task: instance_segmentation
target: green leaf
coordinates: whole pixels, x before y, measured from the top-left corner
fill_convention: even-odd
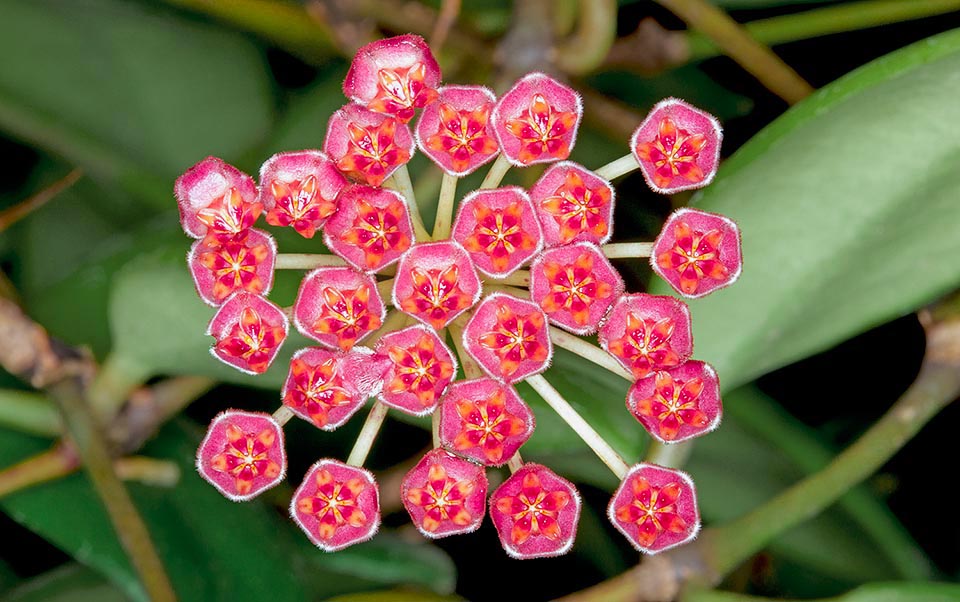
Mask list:
[[[0,21],[0,55],[17,59],[0,62],[0,129],[61,156],[91,173],[139,190],[159,207],[169,206],[172,178],[209,153],[233,159],[263,138],[272,121],[272,103],[268,71],[260,51],[244,37],[140,3],[117,0],[7,0]]]
[[[181,482],[172,490],[131,484],[131,491],[178,593],[207,601],[312,599],[402,583],[449,593],[454,582],[453,567],[448,557],[430,544],[410,544],[389,535],[378,536],[374,541],[330,555],[315,549],[293,523],[261,500],[235,505],[198,477],[192,465],[200,434],[180,422],[168,425],[144,453],[176,462],[181,470]],[[84,475],[76,475],[0,499],[0,506],[15,519],[87,565],[100,571],[135,599],[143,600],[143,593],[97,497]],[[4,430],[0,434],[0,465],[9,465],[50,445]]]
[[[3,596],[3,602],[127,602],[129,598],[103,578],[103,576],[79,564],[68,564],[29,580]]]
[[[807,602],[960,602],[960,585],[943,583],[906,582],[908,583],[876,583],[861,586],[843,595]],[[772,599],[729,592],[697,590],[691,590],[682,597],[683,602],[766,602]]]
[[[960,106],[954,96],[960,81],[960,32],[955,31],[928,39],[871,63],[814,94],[766,128],[723,165],[715,182],[694,198],[692,205],[730,216],[739,223],[743,237],[744,267],[742,279],[731,287],[691,303],[697,357],[714,364],[727,390],[776,368],[825,349],[871,327],[907,313],[960,285],[960,263],[943,259],[960,254],[960,208],[955,192],[960,185]],[[664,294],[669,287],[657,280],[652,291]]]

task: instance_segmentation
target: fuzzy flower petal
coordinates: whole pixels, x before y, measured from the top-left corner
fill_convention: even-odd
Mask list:
[[[738,279],[742,268],[742,255],[739,229],[733,221],[721,215],[684,207],[676,211],[668,218],[655,243],[650,261],[652,268],[678,292],[687,298],[698,298],[731,284]]]
[[[608,505],[608,517],[615,527],[640,551],[646,554],[655,554],[690,541],[695,538],[700,528],[700,519],[693,480],[684,472],[654,465],[641,463],[630,469]]]
[[[492,117],[493,126],[502,151],[508,160],[516,166],[521,166],[567,159],[574,145],[583,109],[580,97],[574,90],[541,73],[531,73],[519,80],[500,100],[494,110]]]
[[[216,341],[211,350],[212,355],[223,362],[249,374],[259,374],[265,372],[273,361],[286,337],[289,329],[288,319],[281,309],[269,301],[259,296],[242,291],[234,294],[220,307],[208,325],[207,334],[214,337]]]
[[[406,474],[401,487],[401,499],[415,526],[424,536],[433,539],[475,531],[480,525],[485,514],[488,483],[484,468],[442,449],[429,451],[420,462]]]
[[[321,459],[309,469],[300,487],[295,491],[290,507],[290,515],[314,544],[325,551],[332,552],[369,540],[376,534],[380,524],[380,510],[378,486],[369,471],[331,459]]]
[[[201,476],[213,485],[227,498],[234,501],[244,501],[249,500],[283,480],[286,468],[283,431],[279,425],[269,414],[229,410],[215,417],[198,449],[196,465]]]

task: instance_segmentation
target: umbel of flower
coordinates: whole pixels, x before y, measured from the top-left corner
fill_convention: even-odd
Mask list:
[[[637,128],[624,158],[593,171],[569,160],[584,109],[578,93],[544,73],[528,74],[499,99],[484,86],[442,84],[439,66],[423,39],[409,34],[368,44],[357,52],[343,86],[349,102],[331,117],[322,149],[284,151],[266,160],[257,181],[217,158],[206,158],[187,170],[174,185],[184,231],[195,240],[187,259],[200,299],[217,308],[208,327],[213,357],[243,372],[260,375],[276,363],[290,325],[316,344],[292,352],[275,414],[228,409],[214,420],[197,454],[197,471],[230,500],[245,501],[283,480],[286,468],[282,427],[294,415],[327,432],[345,424],[372,398],[371,408],[348,459],[319,458],[291,499],[290,516],[319,548],[332,552],[373,537],[381,523],[376,477],[362,466],[388,411],[433,418],[434,446],[403,479],[401,499],[416,529],[431,539],[475,531],[488,513],[506,553],[519,559],[561,555],[573,547],[582,503],[574,485],[545,466],[524,462],[520,455],[538,420],[516,387],[526,381],[622,481],[609,504],[609,519],[639,551],[652,554],[691,540],[700,527],[693,481],[681,472],[642,462],[631,466],[601,438],[550,383],[552,354],[557,346],[633,381],[623,411],[663,445],[698,437],[718,426],[722,413],[718,376],[708,364],[694,359],[690,309],[679,298],[628,291],[612,260],[648,257],[653,269],[683,297],[701,297],[735,282],[741,270],[740,234],[729,218],[687,207],[672,214],[653,243],[609,243],[614,231],[615,178],[637,169],[655,191],[669,193],[709,184],[719,163],[720,129],[713,117],[675,98],[660,102]],[[444,172],[433,234],[423,225],[406,166],[416,146]],[[290,227],[307,240],[321,237],[330,254],[284,255],[269,232],[253,228],[262,214],[272,228]],[[305,270],[295,303],[284,309],[268,300],[275,268]],[[538,163],[552,163],[530,189],[499,185],[506,170]],[[456,179],[492,162],[482,189],[456,197]],[[489,495],[486,469],[506,465],[513,474]],[[599,348],[577,336],[597,333]]]

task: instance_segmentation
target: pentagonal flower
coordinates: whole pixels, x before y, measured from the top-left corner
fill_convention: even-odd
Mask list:
[[[380,523],[379,492],[372,474],[364,469],[348,465],[333,459],[321,459],[309,469],[301,485],[294,493],[290,508],[291,516],[313,543],[325,551],[332,552],[371,539],[376,533]]]
[[[347,267],[321,267],[309,273],[302,282],[293,309],[294,324],[302,334],[332,348],[338,348],[345,351],[350,349],[382,324],[385,314],[385,307],[377,291],[375,279]]]
[[[315,150],[278,153],[262,165],[260,173],[260,201],[267,212],[266,220],[270,225],[292,227],[305,238],[312,238],[316,231],[337,208],[336,197],[347,181],[337,169],[335,164],[322,153]]]
[[[175,189],[183,230],[193,238],[208,237],[209,242],[218,241],[223,242],[253,226],[262,211],[262,206],[257,199],[257,186],[251,177],[216,157],[208,157],[192,167],[176,180]]]
[[[439,330],[476,303],[481,295],[481,283],[468,254],[459,244],[451,241],[443,241],[434,243],[416,244],[402,257],[398,267],[392,294],[392,302],[398,309]]]
[[[222,305],[210,321],[206,333],[217,340],[211,349],[212,356],[246,373],[256,374],[265,372],[273,361],[287,335],[289,324],[286,316],[280,308],[262,297],[242,291],[234,294]]]
[[[680,365],[691,356],[693,348],[690,313],[686,304],[672,297],[639,293],[622,296],[616,303],[599,331],[599,341],[602,347],[611,354],[638,379],[646,377],[655,371],[670,369]]]
[[[377,343],[376,352],[387,360],[387,369],[383,375],[384,386],[378,398],[387,405],[414,416],[422,416],[433,412],[447,386],[455,376],[456,364],[452,353],[434,331],[427,327],[418,325],[384,335]]]
[[[450,175],[465,176],[493,159],[500,150],[489,123],[490,115],[496,100],[493,92],[482,86],[445,86],[439,90],[439,101],[425,108],[416,127],[416,135],[419,148],[436,164]]]
[[[641,463],[630,469],[608,505],[608,517],[615,527],[640,551],[647,554],[654,554],[685,543],[693,539],[699,531],[700,520],[693,480],[684,472],[649,464]]]
[[[601,244],[610,239],[612,228],[615,193],[610,183],[592,172],[573,162],[562,162],[550,167],[530,190],[531,199],[537,210],[546,246],[566,245],[572,242],[583,241]]]
[[[221,304],[233,293],[241,290],[254,294],[267,295],[272,287],[277,250],[275,241],[269,234],[255,229],[250,229],[224,242],[206,239],[199,240],[192,246],[188,256],[188,263],[198,294],[205,303],[215,306]]]
[[[437,96],[436,88],[441,80],[440,68],[430,49],[421,37],[411,34],[407,34],[373,42],[361,47],[356,53],[346,76],[343,86],[344,94],[355,102],[377,112],[395,116],[405,124],[413,117],[415,108],[422,108],[433,102]]]
[[[530,268],[530,291],[532,300],[540,305],[551,322],[570,331],[581,335],[595,332],[600,321],[617,298],[623,293],[624,284],[619,274],[597,246],[589,243],[578,243],[552,248],[540,255]]]
[[[379,270],[395,261],[410,248],[413,235],[412,223],[406,202],[402,196],[390,190],[354,185],[344,188],[338,199],[339,205],[337,213],[328,220],[324,229],[324,240],[328,247],[357,269],[373,272]]]
[[[671,194],[679,191],[703,187],[711,182],[717,170],[722,134],[721,127],[714,117],[678,99],[669,98],[657,104],[633,134],[631,141],[631,149],[649,186],[658,193]]]
[[[409,127],[395,118],[371,111],[357,104],[351,104],[345,106],[333,114],[329,120],[323,150],[344,174],[357,181],[372,186],[378,186],[400,166],[408,162],[413,153],[414,139]]]
[[[295,353],[291,360],[289,373],[282,390],[282,401],[299,417],[309,421],[322,430],[331,431],[339,427],[352,417],[367,400],[366,391],[359,390],[355,381],[348,372],[349,363],[345,361],[347,353],[319,348],[304,348]]]
[[[532,204],[527,194],[520,187],[505,187],[493,190],[479,190],[467,195],[461,203],[452,231],[453,238],[463,245],[480,271],[492,277],[503,277],[513,272],[540,250],[542,243],[542,233]]]
[[[505,464],[527,440],[533,432],[535,425],[533,413],[512,387],[488,378],[466,381],[452,383],[440,403],[440,441],[444,447],[474,461],[491,466],[499,466]]]
[[[581,507],[581,500],[573,484],[557,475],[545,466],[528,463],[506,480],[493,494],[490,501],[490,515],[504,549],[511,557],[523,559],[564,555],[572,546],[575,538]]]
[[[697,298],[737,281],[742,268],[742,255],[739,229],[733,221],[724,216],[694,209],[683,208],[676,211],[669,217],[655,242],[650,261],[652,268],[678,292],[689,298]]]
[[[690,360],[677,367],[667,371],[657,371],[654,375],[637,381],[631,388],[626,401],[629,410],[654,438],[664,443],[679,442],[714,430],[719,424],[722,412],[718,378],[712,367],[700,361]]]
[[[539,306],[532,302],[496,292],[483,300],[464,329],[463,342],[467,353],[474,358],[487,374],[513,384],[546,369],[552,355],[552,348],[546,316]]]
[[[234,501],[245,501],[274,486],[283,479],[286,467],[283,432],[280,426],[269,414],[234,410],[228,410],[215,417],[198,449],[196,465],[201,476],[216,487],[226,497]]]
[[[499,142],[501,150],[512,164],[520,166],[566,159],[574,145],[582,112],[582,101],[575,91],[542,73],[531,73],[519,80],[500,100],[494,109],[492,119],[495,134]]]
[[[416,528],[426,537],[438,538],[475,531],[481,524],[485,512],[488,483],[484,468],[439,448],[431,451],[405,476],[401,488],[402,501]]]

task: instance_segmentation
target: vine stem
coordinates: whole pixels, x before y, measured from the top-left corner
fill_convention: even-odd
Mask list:
[[[640,166],[633,154],[629,153],[595,170],[596,175],[609,181],[625,175],[634,171],[640,167]]]
[[[660,4],[684,20],[691,28],[699,31],[708,37],[724,52],[760,81],[766,87],[789,103],[794,104],[813,93],[814,88],[802,78],[788,65],[767,47],[757,41],[739,24],[725,12],[705,0],[655,0]]]
[[[616,243],[606,244],[601,247],[605,256],[612,259],[619,258],[641,258],[650,257],[654,244],[653,242],[635,242],[633,243]]]
[[[433,231],[433,240],[443,240],[450,237],[458,177],[443,172],[436,216]]]
[[[484,373],[477,362],[467,354],[463,341],[463,328],[470,316],[469,311],[459,317],[448,325],[448,329],[459,357],[464,376],[468,379],[473,379],[482,377]]]
[[[388,412],[388,407],[377,400],[373,405],[364,423],[360,433],[347,459],[346,463],[353,466],[362,467],[366,460]]]
[[[579,12],[577,30],[556,49],[556,63],[564,71],[571,74],[582,75],[589,74],[602,64],[616,38],[617,30],[617,0],[578,0]]]
[[[17,204],[0,211],[0,232],[2,232],[18,221],[49,202],[62,192],[75,184],[83,175],[83,169],[75,168],[62,178]]]
[[[2,389],[0,393],[0,423],[3,427],[25,433],[47,437],[57,437],[62,431],[62,427],[59,414],[49,399],[41,394],[24,390]]]
[[[502,152],[494,162],[481,184],[480,189],[492,189],[498,187],[504,177],[511,167],[511,164]]]
[[[431,431],[433,448],[437,448],[441,447],[440,432],[441,424],[439,407],[434,410],[431,416]]]
[[[424,225],[423,219],[419,209],[410,176],[406,165],[401,165],[385,183],[385,186],[392,188],[405,198],[410,214],[416,240],[419,242],[431,241],[431,238]]]
[[[276,258],[275,269],[280,270],[284,269],[293,270],[312,270],[319,267],[334,266],[343,266],[347,263],[338,256],[327,254],[291,253],[279,253]]]
[[[589,424],[551,384],[542,375],[534,375],[525,380],[577,434],[594,452],[618,479],[623,479],[629,469],[629,467],[623,459]]]
[[[629,381],[635,380],[631,373],[620,365],[615,358],[602,349],[576,336],[570,334],[556,327],[550,326],[550,338],[555,345],[565,349]]]

